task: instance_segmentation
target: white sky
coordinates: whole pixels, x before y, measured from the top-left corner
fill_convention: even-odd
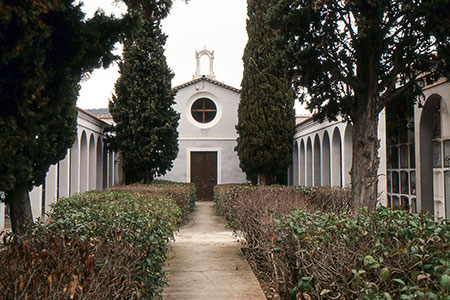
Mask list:
[[[217,80],[240,89],[243,70],[242,56],[247,40],[246,26],[247,10],[247,0],[189,0],[188,5],[182,0],[174,0],[170,15],[163,22],[163,30],[168,36],[165,48],[165,52],[168,63],[175,75],[171,86],[176,86],[191,80],[196,68],[195,51],[206,48],[214,52],[214,72]],[[76,105],[83,109],[98,108],[106,108],[113,92],[115,83],[119,75],[116,63],[107,70],[101,69],[95,70],[89,79],[81,83],[80,94]],[[114,0],[84,0],[84,10],[88,18],[100,7],[108,14],[113,13],[117,15],[124,11],[124,5],[114,4]],[[297,113],[303,114],[308,113],[301,107],[299,102],[295,102]],[[207,69],[209,65],[202,60],[202,71]],[[121,49],[117,49],[117,53],[121,54]]]
[[[163,22],[163,30],[168,36],[165,49],[166,56],[169,66],[175,74],[172,85],[175,86],[191,80],[195,72],[196,63],[195,58],[195,50],[202,50],[205,46],[209,50],[214,50],[214,71],[216,79],[234,87],[240,88],[243,70],[242,59],[243,51],[247,42],[246,25],[246,0],[190,0],[188,4],[181,0],[175,0],[170,14]],[[81,83],[82,87],[77,103],[78,106],[85,109],[106,107],[114,89],[114,84],[118,77],[117,64],[106,70],[98,69],[91,75],[90,79]],[[108,13],[120,14],[121,8],[112,4],[112,0],[85,0],[84,10],[89,17],[100,6]],[[202,64],[202,70],[208,68]]]

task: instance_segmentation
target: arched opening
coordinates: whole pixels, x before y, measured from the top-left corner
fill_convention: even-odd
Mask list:
[[[338,127],[337,126],[334,130],[332,140],[332,159],[331,163],[332,175],[332,186],[338,186],[342,187],[343,184],[342,179],[342,148],[341,135]]]
[[[96,189],[96,177],[97,161],[96,163],[97,155],[96,150],[95,139],[93,134],[91,134],[89,141],[89,166],[88,164],[89,172],[89,190],[93,190]]]
[[[70,185],[69,178],[70,158],[69,151],[67,151],[67,154],[65,158],[59,162],[58,173],[58,178],[57,185],[58,183],[57,192],[57,199],[64,197],[68,197],[70,192],[69,191]]]
[[[85,134],[84,130],[81,136],[80,147],[80,192],[84,192],[88,190],[88,149],[86,133]]]
[[[108,186],[108,155],[107,151],[104,146],[103,149],[103,169],[102,174],[103,172],[102,185],[102,189],[106,189]]]
[[[97,162],[96,171],[96,176],[97,174],[96,183],[96,189],[101,190],[102,190],[102,186],[103,168],[103,143],[101,137],[98,137],[97,142],[97,151],[96,164]]]
[[[308,186],[312,186],[313,184],[313,180],[312,182],[313,177],[312,170],[312,143],[310,138],[308,137],[307,143],[306,158],[306,185]]]
[[[331,184],[330,163],[331,165],[330,158],[330,139],[327,131],[325,131],[323,136],[322,151],[322,185],[326,186],[330,186]]]
[[[438,141],[441,136],[441,121],[440,114],[441,96],[434,94],[428,98],[423,108],[420,121],[420,161],[421,169],[420,173],[421,183],[421,203],[422,211],[427,211],[434,215],[435,211],[434,203],[436,196],[439,196],[439,191],[435,191],[435,185],[440,183],[435,181],[440,179],[439,172],[434,173],[434,169],[438,169],[442,167],[440,143]]]
[[[113,186],[113,182],[114,178],[113,179],[114,173],[114,165],[113,152],[108,152],[108,187],[109,187]]]
[[[79,147],[78,136],[77,136],[73,145],[70,151],[70,184],[69,191],[70,195],[72,195],[79,192]]]
[[[321,152],[320,139],[318,134],[316,134],[314,141],[314,186],[320,186],[321,184],[321,170],[322,172],[321,165]]]
[[[299,153],[297,140],[294,144],[293,155],[293,167],[292,165],[293,173],[293,185],[298,185],[299,183],[299,164],[298,159]]]
[[[344,168],[344,175],[343,177],[344,181],[342,185],[347,186],[351,185],[351,174],[350,174],[352,167],[352,150],[353,152],[352,145],[352,125],[348,124],[347,124],[344,135],[344,152],[343,156],[344,164],[343,162]]]
[[[212,61],[208,55],[203,55],[199,58],[200,60],[200,69],[199,74],[202,75],[207,75],[210,73],[210,69],[211,69],[210,65],[212,62]]]
[[[300,167],[299,169],[300,185],[305,186],[306,182],[305,181],[305,174],[306,170],[305,161],[305,146],[304,141],[302,138],[300,145]]]

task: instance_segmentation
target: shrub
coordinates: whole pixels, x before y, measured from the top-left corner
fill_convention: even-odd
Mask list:
[[[179,183],[159,180],[155,180],[151,185],[138,184],[126,185],[121,185],[113,187],[109,190],[116,191],[137,191],[141,192],[150,193],[154,197],[162,197],[172,199],[180,208],[182,212],[182,216],[183,222],[186,222],[195,205],[196,198],[196,194],[195,185],[191,183]]]
[[[282,187],[256,187],[230,185],[217,187],[215,191],[216,211],[225,216],[232,227],[244,237],[247,247],[246,254],[269,299],[274,296],[287,299],[450,299],[450,222],[446,220],[435,221],[432,217],[381,207],[372,213],[363,210],[356,212],[350,211],[348,203],[350,195],[348,190],[328,188]]]
[[[403,211],[380,207],[376,211],[370,214],[363,210],[357,213],[337,215],[333,213],[323,214],[318,213],[310,214],[297,210],[278,221],[280,237],[272,251],[275,255],[292,255],[296,258],[294,266],[296,281],[291,293],[291,299],[305,298],[309,297],[316,299],[450,299],[450,222],[446,219],[438,223],[431,217],[421,214],[413,214]]]
[[[28,230],[26,234],[20,238],[11,236],[4,251],[0,252],[0,260],[10,262],[0,270],[0,282],[5,284],[0,285],[0,299],[137,299],[142,298],[151,299],[160,297],[165,280],[165,275],[161,267],[165,260],[168,244],[182,215],[177,205],[166,197],[156,197],[149,193],[135,192],[107,192],[91,192],[59,200],[52,208],[48,224],[38,224]]]
[[[218,214],[225,217],[229,226],[236,230],[244,239],[247,247],[246,256],[269,297],[268,290],[273,289],[287,297],[295,279],[294,271],[291,266],[295,263],[293,254],[288,252],[286,256],[279,255],[275,257],[271,250],[276,247],[275,243],[279,236],[275,219],[280,218],[294,210],[300,208],[304,211],[313,212],[317,210],[322,211],[349,211],[350,190],[346,189],[334,188],[317,188],[276,186],[219,185],[215,187],[215,207]]]

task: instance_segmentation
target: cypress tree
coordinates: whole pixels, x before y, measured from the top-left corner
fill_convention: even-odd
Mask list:
[[[149,184],[156,176],[163,175],[172,168],[172,163],[178,152],[178,134],[177,130],[179,115],[172,107],[174,103],[174,93],[171,87],[171,82],[173,75],[167,64],[163,47],[167,37],[162,33],[159,20],[155,22],[147,21],[144,16],[140,29],[132,38],[126,40],[124,47],[123,60],[120,65],[120,76],[115,86],[115,94],[109,104],[110,111],[116,124],[114,130],[116,135],[110,138],[109,143],[119,151],[123,160],[123,166],[126,183],[142,181]]]
[[[248,0],[248,10],[247,31],[249,39],[245,49],[243,58],[244,68],[241,95],[241,99],[238,110],[238,124],[236,128],[239,135],[236,148],[240,161],[240,166],[249,179],[260,184],[268,184],[273,182],[275,177],[284,173],[292,161],[292,152],[293,136],[295,128],[294,94],[287,76],[287,69],[284,63],[286,44],[280,35],[268,25],[266,15],[270,5],[268,0]]]
[[[95,68],[108,65],[113,58],[112,52],[114,43],[119,40],[119,34],[123,32],[124,22],[98,13],[91,19],[85,20],[81,8],[70,1],[53,0],[49,1],[0,1],[0,8],[0,190],[6,193],[5,201],[10,205],[12,230],[19,235],[23,230],[23,224],[33,222],[28,192],[33,187],[43,183],[49,167],[64,158],[76,135],[76,110],[75,105],[82,76]]]
[[[76,110],[75,105],[78,94],[80,80],[96,68],[108,66],[115,58],[111,51],[124,34],[131,32],[135,25],[127,12],[121,19],[107,16],[99,10],[91,19],[86,19],[81,9],[82,1],[68,0],[57,0],[35,1],[30,0],[12,1],[0,0],[0,191],[4,191],[6,195],[5,201],[10,205],[12,229],[17,234],[22,233],[24,224],[33,222],[28,193],[32,188],[43,183],[50,166],[63,159],[76,136]],[[146,13],[161,16],[167,15],[172,1],[144,0],[122,0],[131,7],[141,7]]]

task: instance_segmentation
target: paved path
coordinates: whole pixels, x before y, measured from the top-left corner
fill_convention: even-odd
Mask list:
[[[215,300],[262,300],[266,299],[238,244],[230,231],[225,229],[224,219],[215,215],[212,202],[197,202],[192,221],[182,227],[176,237],[176,241],[168,255],[168,259],[165,268],[169,275],[169,285],[164,289],[163,300],[198,300],[202,299]]]

